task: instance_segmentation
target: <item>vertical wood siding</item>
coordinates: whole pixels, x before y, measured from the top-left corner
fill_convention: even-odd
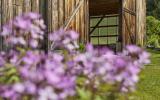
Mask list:
[[[144,40],[146,31],[146,0],[123,0],[123,18],[122,25],[123,23],[122,28],[123,40],[123,44],[124,46],[128,44],[136,44],[142,46],[144,46],[145,42],[144,44]],[[128,11],[125,10],[127,9]]]
[[[4,24],[5,23],[12,19],[13,17],[13,7],[12,2],[14,1],[10,0],[1,0],[1,29]],[[7,46],[3,44],[3,39],[5,38],[1,38],[0,41],[0,50],[7,50],[6,47]]]
[[[123,0],[123,12],[122,25],[123,23],[122,28],[123,33],[122,31],[123,36],[122,34],[123,38],[123,46],[130,44],[136,44],[136,0]]]
[[[137,0],[137,4],[136,2],[137,6],[136,7],[137,11],[136,9],[137,13],[136,12],[137,16],[137,22],[136,20],[137,24],[137,37],[138,45],[144,46],[145,45],[145,41],[146,27],[146,0]]]
[[[2,30],[2,0],[0,0],[0,33]],[[2,37],[0,37],[0,51],[2,49],[2,45],[3,41],[2,42]]]
[[[48,33],[51,32],[55,31],[60,28],[63,28],[68,19],[72,16],[74,9],[76,9],[77,6],[81,0],[0,0],[0,30],[2,27],[2,25],[6,23],[10,20],[14,18],[14,17],[23,13],[30,12],[36,12],[41,13],[46,21],[47,27],[48,28],[47,31]],[[67,30],[70,29],[72,29],[80,33],[80,42],[87,42],[88,24],[86,21],[88,20],[88,0],[84,0],[84,2],[77,12],[74,16],[72,20],[67,28]],[[0,48],[2,48],[2,39],[0,39]]]

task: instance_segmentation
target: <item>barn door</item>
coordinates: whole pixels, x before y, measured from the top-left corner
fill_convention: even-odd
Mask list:
[[[122,17],[122,26],[123,30],[122,28],[123,40],[123,46],[127,45],[128,44],[136,44],[136,0],[121,0],[123,1],[122,6],[123,7],[122,10],[123,10]]]
[[[118,49],[117,47],[119,34],[118,28],[119,30],[119,19],[118,14],[113,14],[111,15],[95,16],[90,16],[90,30],[89,37],[90,41],[96,48],[100,48],[100,49],[104,47],[107,47],[115,51],[119,50]]]

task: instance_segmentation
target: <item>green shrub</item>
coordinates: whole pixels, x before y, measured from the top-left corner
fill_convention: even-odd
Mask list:
[[[160,21],[155,18],[152,16],[148,16],[147,19],[147,46],[151,46],[156,48],[160,48]]]

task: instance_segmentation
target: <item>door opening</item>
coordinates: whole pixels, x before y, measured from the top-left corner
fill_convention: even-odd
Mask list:
[[[111,14],[113,15],[108,15],[94,16],[90,16],[90,28],[89,39],[92,44],[96,47],[103,47],[105,46],[111,49],[116,51],[118,49],[116,48],[117,46],[119,35],[119,18],[118,14]]]

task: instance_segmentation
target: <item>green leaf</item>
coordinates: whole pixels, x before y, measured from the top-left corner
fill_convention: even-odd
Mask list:
[[[91,95],[93,94],[89,91],[81,88],[78,88],[77,90],[79,98],[78,100],[91,100]]]

